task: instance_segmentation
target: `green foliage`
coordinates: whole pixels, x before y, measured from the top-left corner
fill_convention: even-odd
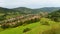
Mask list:
[[[40,23],[43,25],[50,25],[49,22],[50,20],[46,18],[41,18]]]
[[[50,18],[55,21],[58,22],[60,22],[60,10],[53,12],[49,14],[49,18]]]
[[[3,29],[9,28],[9,27],[8,23],[6,26],[5,24],[0,27]]]
[[[47,22],[41,22],[43,26],[44,25],[49,25],[49,23]]]
[[[0,16],[0,21],[7,19],[4,17],[4,16]]]
[[[4,29],[7,28],[13,28],[19,26],[26,24],[29,24],[34,23],[40,21],[40,19],[38,18],[33,18],[35,19],[31,18],[30,21],[27,17],[26,19],[28,20],[21,20],[21,21],[16,19],[16,21],[15,19],[13,23],[13,21],[8,21],[5,23],[1,23],[4,24],[0,26]],[[19,21],[21,22],[18,22]]]
[[[32,29],[28,28],[25,28],[27,29],[24,29],[23,33],[26,32],[30,31]]]

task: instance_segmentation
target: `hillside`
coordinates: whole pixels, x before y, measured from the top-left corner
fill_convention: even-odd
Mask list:
[[[52,12],[57,10],[60,9],[60,8],[56,7],[48,7],[36,9],[32,9],[24,7],[20,7],[11,9],[5,8],[0,7],[0,20],[3,20],[11,18],[22,15],[31,14],[40,14],[42,12]]]
[[[4,8],[0,7],[0,19],[1,21],[7,19],[12,18],[18,16],[20,16],[22,13],[18,11],[12,9]]]
[[[41,12],[39,11],[44,12],[53,12],[60,9],[60,7],[43,7],[45,8],[33,9],[36,11]]]
[[[29,13],[36,14],[42,12],[52,12],[60,9],[59,7],[47,7],[35,9],[32,9],[24,7],[17,7],[19,8],[14,8],[14,10],[20,11],[24,13]]]
[[[22,15],[33,14],[40,14],[42,12],[46,12],[50,13],[56,11],[60,9],[60,7],[47,7],[35,9],[32,9],[24,7],[20,7],[11,9],[5,8],[0,7],[0,19],[1,21],[7,19],[15,17]]]
[[[60,22],[60,10],[58,10],[49,14],[49,18],[50,18],[55,21],[58,22]]]
[[[29,8],[25,7],[21,7],[13,8],[12,9],[0,7],[0,34],[60,34],[60,7],[47,7],[34,9]]]
[[[20,7],[12,9],[18,11],[22,13],[27,13],[25,14],[29,13],[27,14],[32,13],[32,9],[24,7]]]
[[[5,30],[5,31],[0,32],[0,34],[19,34],[23,34],[23,30],[27,28],[33,29],[33,28],[37,27],[39,23],[32,23],[34,24],[30,24],[25,26],[21,26],[14,28]],[[8,31],[8,32],[7,33],[7,31]],[[3,32],[4,32],[5,33],[3,33]]]
[[[42,33],[46,34],[53,34],[54,33],[59,34],[60,33],[60,29],[59,28],[58,30],[59,26],[60,23],[55,23],[57,22],[51,21],[51,20],[46,18],[42,18],[40,22],[38,22],[30,24],[23,26],[23,25],[18,27],[5,30],[0,32],[0,34],[44,34]],[[47,24],[43,25],[42,21],[43,22],[47,22],[49,23],[49,25]],[[27,28],[31,29],[29,31],[28,29],[25,33],[24,30]],[[45,21],[43,21],[43,20],[44,20]],[[49,21],[47,21],[47,20],[48,20]],[[42,23],[42,24],[41,25],[41,23]],[[55,28],[55,29],[54,30],[54,28]],[[48,32],[49,33],[47,33],[47,32]]]
[[[35,9],[32,9],[24,7],[20,7],[11,9],[5,8],[0,7],[0,13],[17,13],[15,12],[19,13],[17,12],[21,13],[25,14],[23,13],[28,14],[26,13],[30,14],[28,13],[33,14],[35,13],[36,15],[36,13],[45,12],[52,12],[57,10],[60,9],[59,7],[47,7]]]

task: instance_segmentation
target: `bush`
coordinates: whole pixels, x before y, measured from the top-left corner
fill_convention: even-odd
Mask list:
[[[49,22],[50,20],[46,18],[42,18],[40,21],[41,24],[44,25],[50,25]]]
[[[32,30],[30,28],[26,28],[26,30],[25,28],[23,32],[26,32]]]
[[[40,24],[45,25],[49,25],[49,23],[47,22],[43,22]]]
[[[0,27],[4,29],[9,28],[9,25],[7,24],[8,25],[4,24]]]

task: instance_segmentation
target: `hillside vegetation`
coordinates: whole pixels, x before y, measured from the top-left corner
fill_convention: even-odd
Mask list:
[[[60,8],[58,7],[47,7],[36,9],[32,9],[24,7],[20,7],[11,9],[5,8],[0,7],[0,34],[60,34],[60,9],[59,11]]]
[[[48,17],[57,22],[60,22],[60,10],[50,13]]]
[[[16,17],[21,15],[32,14],[40,14],[42,12],[46,12],[50,13],[56,11],[60,9],[59,7],[48,7],[36,9],[32,9],[24,7],[21,7],[10,9],[0,7],[0,21],[7,19]]]
[[[34,23],[23,26],[24,25],[14,28],[5,30],[0,32],[0,34],[54,34],[52,33],[59,34],[60,32],[60,26],[59,28],[60,24],[60,23],[55,23],[57,22],[52,21],[49,19],[45,18],[41,18],[41,21]],[[24,28],[25,29],[28,28],[31,30],[24,32]],[[43,23],[43,22],[48,22],[48,24]],[[47,21],[47,20],[48,20],[49,21]]]

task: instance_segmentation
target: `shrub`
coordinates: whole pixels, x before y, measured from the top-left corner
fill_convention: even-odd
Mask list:
[[[40,24],[45,25],[49,25],[49,23],[47,22],[43,22]]]
[[[9,28],[9,25],[7,24],[8,25],[4,24],[0,27],[4,29]]]
[[[44,25],[50,25],[49,22],[50,20],[46,18],[42,18],[40,21],[41,24]]]
[[[26,30],[25,28],[23,32],[26,32],[32,30],[30,28],[26,28]]]

